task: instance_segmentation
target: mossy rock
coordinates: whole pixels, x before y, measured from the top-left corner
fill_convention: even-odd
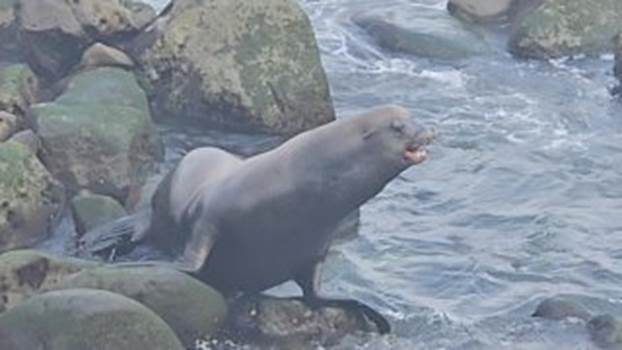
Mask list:
[[[13,309],[32,297],[49,291],[82,288],[105,290],[126,296],[147,306],[162,318],[176,333],[189,348],[197,338],[209,337],[215,333],[226,316],[227,308],[224,298],[216,291],[207,285],[181,272],[163,267],[139,265],[112,265],[66,257],[60,257],[33,250],[11,251],[0,255],[0,312]]]
[[[23,144],[11,140],[0,144],[0,252],[12,249],[29,247],[39,242],[48,236],[48,234],[64,205],[64,187],[54,179],[41,163],[35,154]]]
[[[73,289],[49,292],[33,297],[14,308],[0,315],[0,328],[4,334],[10,338],[3,341],[11,348],[5,350],[30,350],[35,349],[58,350],[123,350],[128,349],[171,350],[184,350],[183,346],[168,325],[151,310],[139,303],[121,295],[102,290]]]
[[[38,93],[39,85],[38,80],[34,74],[28,66],[24,64],[15,64],[0,68],[0,110],[19,116],[18,123],[19,128],[31,127],[31,123],[27,118],[30,105],[36,101]]]
[[[135,185],[140,188],[145,176],[151,169],[155,160],[161,156],[161,147],[153,127],[145,94],[138,85],[132,73],[116,68],[105,67],[80,73],[71,79],[65,92],[56,101],[36,105],[31,108],[39,126],[39,133],[44,145],[43,157],[50,170],[67,186],[72,193],[76,193],[81,189],[88,189],[95,193],[111,196],[122,202]]]
[[[159,114],[201,122],[205,125],[216,125],[248,130],[257,130],[281,133],[294,133],[314,127],[335,119],[326,76],[321,64],[319,52],[310,22],[300,5],[295,0],[272,0],[256,1],[234,0],[183,0],[175,3],[168,20],[160,30],[159,38],[136,54],[142,67],[142,79],[155,109]]]
[[[585,54],[589,55],[613,51],[615,36],[622,31],[622,2],[618,0],[547,0],[540,6],[525,16],[512,33],[510,41],[510,51],[515,55],[520,57],[545,59],[565,56]]]
[[[123,216],[127,215],[127,213],[121,204],[113,198],[106,196],[91,193],[87,191],[83,191],[71,200],[71,207],[78,234],[81,235],[90,230],[96,227],[115,220]]]
[[[227,309],[225,299],[214,289],[183,273],[171,269],[154,267],[118,267],[113,265],[84,271],[68,278],[58,288],[89,288],[106,290],[120,294],[140,302],[156,312],[175,332],[187,347],[191,347],[197,338],[208,338],[216,332],[224,320]]]

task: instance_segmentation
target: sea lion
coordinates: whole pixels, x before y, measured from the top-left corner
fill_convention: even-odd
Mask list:
[[[375,322],[381,332],[389,332],[389,323],[377,312],[358,301],[326,299],[318,295],[319,269],[329,247],[334,229],[341,219],[382,190],[385,185],[404,170],[427,159],[425,146],[433,140],[433,133],[416,125],[404,108],[388,105],[356,116],[340,119],[295,136],[275,149],[244,160],[217,148],[200,148],[187,154],[162,181],[153,197],[151,214],[141,214],[113,224],[103,231],[132,234],[131,244],[145,241],[170,252],[181,251],[174,266],[190,273],[227,295],[239,293],[257,293],[293,279],[302,288],[304,301],[311,305],[333,305],[358,309]]]

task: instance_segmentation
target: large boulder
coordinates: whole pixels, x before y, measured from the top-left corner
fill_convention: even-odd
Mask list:
[[[175,3],[167,20],[139,40],[134,49],[142,70],[142,77],[155,110],[161,115],[246,130],[262,130],[281,133],[294,133],[334,120],[334,112],[325,73],[322,67],[314,34],[308,18],[295,0],[272,0],[256,1],[234,0],[182,0]]]
[[[34,296],[48,291],[81,288],[105,290],[126,296],[145,305],[158,314],[176,333],[186,346],[190,346],[196,338],[209,337],[214,334],[224,320],[227,308],[223,297],[212,288],[183,273],[170,269],[137,265],[131,266],[104,265],[100,263],[64,257],[58,257],[35,251],[27,250],[10,252],[0,255],[0,312],[14,308]]]
[[[58,288],[88,288],[108,290],[125,296],[140,302],[156,312],[175,332],[187,347],[192,346],[197,338],[209,337],[217,331],[225,318],[227,308],[224,298],[215,290],[193,278],[183,273],[171,269],[152,267],[122,267],[109,266],[87,270],[73,276],[69,276],[60,284]]]
[[[524,17],[515,27],[510,40],[510,51],[518,57],[546,59],[579,54],[596,54],[612,50],[615,36],[622,31],[622,1],[616,0],[548,0]]]
[[[32,126],[31,120],[29,120],[29,111],[30,105],[36,102],[39,92],[39,84],[37,78],[27,65],[21,64],[14,64],[0,68],[0,111],[5,111],[18,117],[17,121],[17,125],[20,129]]]
[[[148,104],[144,93],[138,85],[132,73],[116,68],[105,67],[80,73],[69,82],[67,90],[56,101],[34,105],[32,110],[38,124],[44,147],[43,158],[49,169],[75,194],[81,189],[88,189],[95,193],[111,196],[122,202],[134,187],[140,188],[146,174],[150,171],[155,159],[161,157],[161,147],[151,121]]]
[[[50,292],[31,298],[22,304],[0,315],[0,334],[4,338],[2,350],[31,350],[35,349],[56,350],[114,350],[137,349],[164,350],[183,350],[184,348],[168,325],[152,311],[139,303],[123,296],[106,291],[83,289],[66,290]]]
[[[38,74],[50,80],[56,80],[66,75],[80,60],[82,51],[95,41],[109,43],[128,38],[136,34],[155,18],[155,11],[144,6],[137,6],[134,1],[111,0],[91,0],[69,1],[45,0],[18,0],[19,4],[17,12],[19,27],[20,42],[25,57]]]
[[[64,201],[64,187],[54,179],[41,163],[35,154],[24,145],[14,141],[7,141],[0,144],[0,252],[17,248],[29,247],[47,237],[51,228],[63,207]]]
[[[460,59],[487,52],[489,48],[483,37],[471,30],[465,25],[442,10],[421,6],[413,5],[405,8],[401,2],[393,5],[387,5],[380,9],[365,12],[354,16],[353,22],[360,27],[383,48],[392,52],[406,54],[435,59]]]

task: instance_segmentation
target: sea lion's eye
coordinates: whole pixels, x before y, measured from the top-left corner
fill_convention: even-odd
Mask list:
[[[405,124],[401,121],[397,120],[393,120],[391,123],[391,127],[394,131],[402,133],[403,132],[405,128]]]

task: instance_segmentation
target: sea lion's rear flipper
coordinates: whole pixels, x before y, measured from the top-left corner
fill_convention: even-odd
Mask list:
[[[186,242],[184,250],[182,254],[174,263],[177,269],[190,273],[198,273],[204,265],[211,250],[216,240],[217,232],[213,225],[205,222],[207,220],[200,220],[195,224],[188,241]]]
[[[81,255],[95,255],[108,257],[112,259],[117,255],[124,255],[130,253],[138,243],[133,239],[138,231],[147,229],[150,215],[150,211],[144,210],[121,218],[106,224],[99,226],[83,235],[78,242],[78,253]]]
[[[371,307],[357,300],[351,299],[344,299],[324,297],[319,294],[319,275],[322,262],[318,262],[311,264],[301,271],[295,278],[295,282],[299,285],[303,292],[302,301],[307,305],[314,308],[327,307],[334,307],[355,312],[363,316],[370,321],[374,323],[379,333],[384,334],[390,333],[391,327],[387,319],[377,311]]]

